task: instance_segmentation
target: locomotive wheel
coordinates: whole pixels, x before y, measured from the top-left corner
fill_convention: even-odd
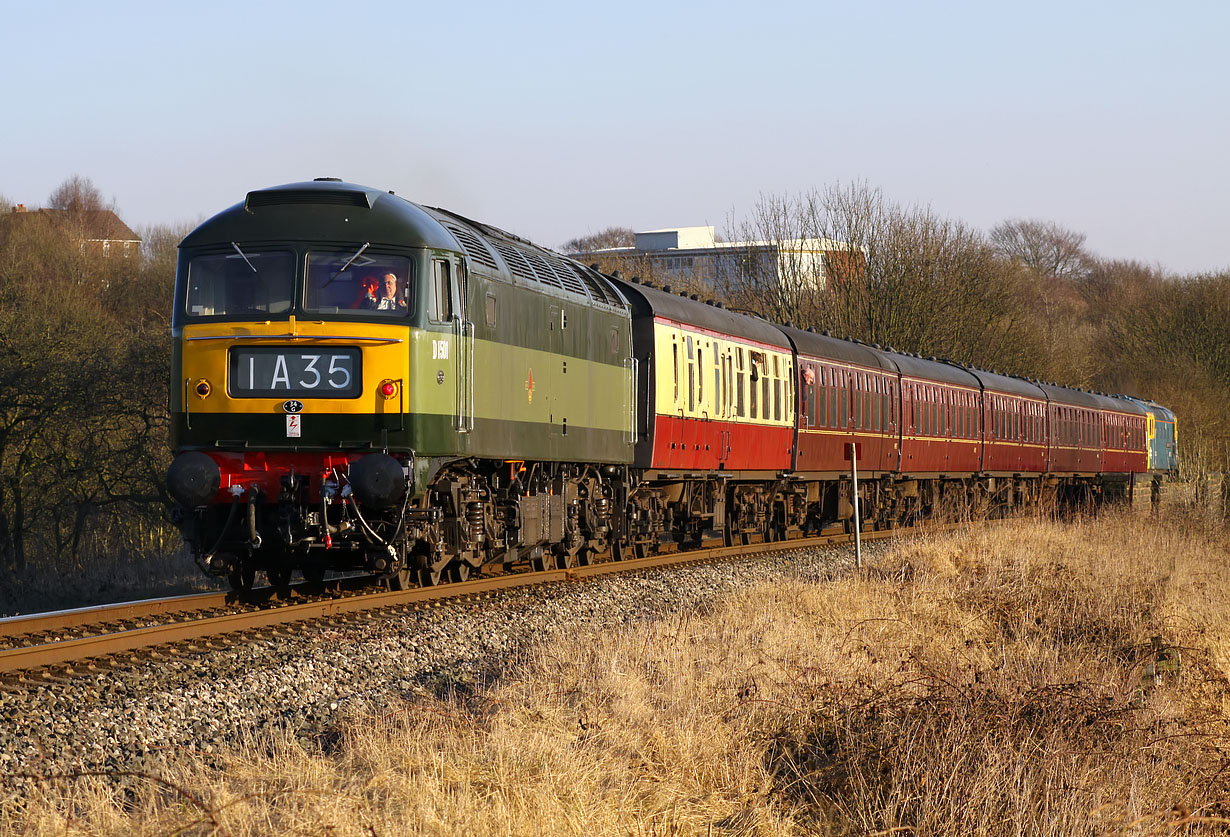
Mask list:
[[[553,554],[555,568],[567,570],[578,566],[578,551],[562,550]]]
[[[449,572],[451,559],[447,556],[442,555],[432,562],[429,556],[422,556],[422,567],[418,572],[418,579],[421,586],[434,586],[454,580]]]
[[[312,566],[314,567],[306,567],[302,569],[302,575],[305,581],[309,583],[316,584],[322,583],[326,572],[324,568]]]
[[[254,569],[249,569],[242,567],[228,574],[228,582],[232,590],[241,592],[251,590],[254,584],[256,572]]]
[[[386,579],[386,583],[389,589],[393,591],[403,591],[411,588],[414,574],[409,568],[402,568]]]
[[[269,584],[276,588],[281,588],[288,587],[290,584],[292,573],[291,569],[279,568],[271,568],[266,570],[266,574]]]
[[[447,577],[449,582],[461,582],[466,580],[470,577],[471,567],[463,561],[458,561],[451,565],[447,571]]]
[[[550,554],[542,547],[534,547],[531,552],[529,561],[532,571],[539,572],[549,569],[554,569],[556,565],[554,555]]]

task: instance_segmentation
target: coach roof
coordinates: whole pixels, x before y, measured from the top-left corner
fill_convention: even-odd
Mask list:
[[[755,341],[788,351],[792,348],[786,337],[777,326],[765,320],[695,300],[686,296],[669,293],[650,286],[619,281],[619,287],[632,304],[634,316],[648,316],[661,317],[681,324],[694,326],[733,337]]]
[[[896,373],[896,369],[884,353],[864,344],[785,326],[778,327],[788,337],[798,353],[804,357],[812,357],[859,365],[865,367],[890,371]]]

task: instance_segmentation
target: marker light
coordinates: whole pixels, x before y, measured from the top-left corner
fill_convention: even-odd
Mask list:
[[[391,399],[397,394],[398,386],[396,382],[387,378],[380,384],[379,389],[380,394],[386,399]]]
[[[202,378],[197,381],[195,389],[196,393],[200,398],[204,399],[211,393],[212,389],[211,385],[207,380]]]

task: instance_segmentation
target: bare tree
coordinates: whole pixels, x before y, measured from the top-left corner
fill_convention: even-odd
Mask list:
[[[635,242],[635,232],[629,227],[611,226],[596,233],[572,239],[564,243],[561,247],[562,252],[569,254],[591,253],[598,250],[620,247],[633,247]]]
[[[1085,234],[1064,228],[1053,222],[1035,219],[1027,220],[1014,219],[1002,222],[990,231],[990,240],[997,253],[1005,259],[1017,261],[1040,276],[1048,278],[1080,278],[1088,272],[1091,257],[1084,248]]]
[[[90,179],[74,173],[56,188],[48,198],[48,208],[73,212],[107,210],[116,211],[115,201],[107,203],[100,192]]]
[[[955,220],[939,217],[928,207],[903,207],[885,199],[880,191],[861,184],[836,185],[794,198],[763,197],[738,234],[749,240],[773,242],[800,252],[808,248],[787,244],[793,239],[810,240],[826,250],[821,265],[812,260],[784,258],[776,276],[771,270],[741,274],[732,293],[732,304],[757,311],[781,323],[786,321],[901,349],[945,356],[985,366],[1030,373],[1038,367],[1041,337],[1027,309],[1021,304],[1021,272],[1006,267],[979,232]],[[823,266],[823,283],[816,275]]]

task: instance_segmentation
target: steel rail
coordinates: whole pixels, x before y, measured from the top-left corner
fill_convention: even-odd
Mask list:
[[[141,600],[97,606],[92,606],[0,618],[0,639],[47,631],[86,627],[90,625],[112,621],[137,619],[221,607],[234,602],[233,593],[219,593],[191,594],[152,600]]]
[[[802,539],[691,550],[570,568],[492,576],[435,586],[326,599],[137,628],[0,650],[0,674],[8,674],[130,652],[169,644],[337,616],[466,597],[525,586],[563,582],[616,573],[624,573],[766,553],[851,542],[851,535],[831,535]],[[181,612],[235,603],[234,593],[211,593],[176,597],[148,602],[131,602],[97,608],[83,608],[0,620],[6,628],[44,618],[67,620],[75,615],[105,611],[109,618],[130,618]],[[869,531],[863,538],[880,539],[918,532],[918,528]],[[957,524],[930,524],[928,529],[949,528]],[[65,621],[63,626],[82,627]],[[52,629],[40,624],[39,630]]]

